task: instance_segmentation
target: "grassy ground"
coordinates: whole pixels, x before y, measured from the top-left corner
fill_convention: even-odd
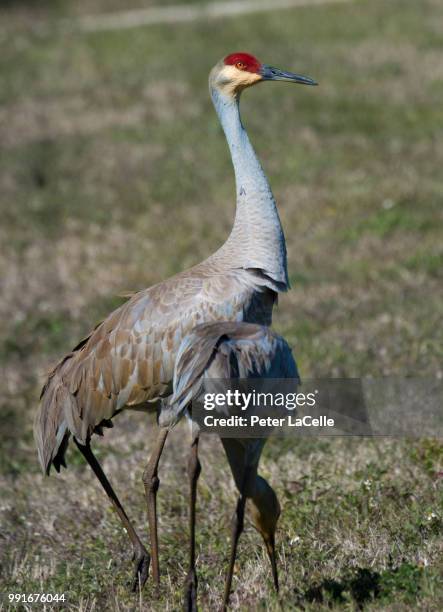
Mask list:
[[[140,599],[127,592],[131,566],[124,533],[96,482],[73,449],[68,453],[69,470],[51,479],[40,476],[30,429],[45,370],[121,300],[115,295],[147,286],[203,259],[226,238],[233,216],[233,180],[227,149],[207,94],[206,75],[216,59],[235,49],[251,50],[266,62],[312,75],[322,84],[316,91],[269,83],[244,94],[243,116],[273,186],[286,232],[293,291],[282,297],[274,322],[294,348],[302,376],[442,376],[442,327],[443,77],[443,6],[439,0],[380,0],[240,17],[228,20],[88,35],[58,30],[53,17],[100,11],[105,5],[98,0],[89,4],[9,2],[2,7],[0,115],[2,158],[0,169],[0,328],[1,408],[2,422],[0,529],[1,592],[66,592],[69,609],[179,609],[186,564],[186,436],[181,428],[172,434],[161,465],[160,526],[163,587],[157,595],[149,584]],[[431,440],[319,440],[268,443],[261,470],[275,487],[284,507],[278,534],[283,609],[319,610],[333,607],[374,610],[439,609],[443,608],[442,567],[442,444]],[[219,607],[228,550],[229,522],[236,496],[217,439],[204,439],[201,454],[203,472],[199,486],[198,563],[201,609]],[[146,416],[129,414],[116,418],[115,428],[94,446],[139,531],[146,533],[141,475],[156,429]],[[231,603],[237,609],[279,609],[258,535],[248,528],[242,538]],[[52,24],[46,34],[34,27],[36,17]]]

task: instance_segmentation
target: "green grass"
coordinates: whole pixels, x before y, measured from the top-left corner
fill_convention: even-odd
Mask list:
[[[302,377],[442,376],[442,317],[443,69],[442,4],[437,0],[378,0],[191,23],[85,35],[60,28],[58,19],[122,8],[122,3],[93,0],[75,3],[8,2],[2,8],[0,115],[2,156],[0,168],[0,280],[0,352],[3,441],[0,452],[2,592],[66,592],[69,609],[135,609],[141,602],[126,590],[132,569],[125,535],[93,478],[73,448],[68,455],[70,470],[47,480],[38,473],[31,431],[39,390],[48,368],[121,301],[117,294],[146,287],[205,258],[229,233],[234,211],[234,188],[229,154],[207,93],[207,71],[225,53],[243,47],[270,64],[312,75],[321,83],[317,89],[266,84],[244,93],[242,116],[272,184],[286,232],[292,292],[281,297],[274,324],[293,346]],[[443,512],[441,491],[442,445],[438,440],[300,440],[294,444],[273,440],[266,449],[261,469],[276,489],[283,506],[278,535],[283,609],[433,610],[443,607],[440,552]],[[210,438],[203,441],[197,540],[201,610],[219,608],[235,493],[220,447]],[[142,610],[179,609],[186,570],[186,437],[181,429],[173,434],[161,466],[160,527],[163,586],[157,595],[149,582],[142,598]],[[94,445],[139,532],[146,533],[141,476],[156,431],[142,414],[118,416],[114,428]],[[234,609],[279,609],[259,537],[248,528],[242,537],[232,600]],[[39,19],[46,22],[46,31],[34,26]]]

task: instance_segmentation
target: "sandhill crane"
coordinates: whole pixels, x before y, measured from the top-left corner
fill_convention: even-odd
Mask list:
[[[192,416],[188,409],[192,402],[215,384],[234,380],[269,379],[268,392],[272,389],[271,382],[278,386],[280,379],[291,379],[295,390],[300,377],[290,348],[284,339],[266,327],[254,324],[231,322],[216,322],[199,325],[183,340],[178,352],[174,373],[174,393],[163,402],[163,408],[160,418],[163,426],[173,427],[183,415]],[[280,512],[280,506],[275,492],[265,479],[256,473],[266,438],[227,437],[221,439],[239,494],[235,513],[233,517],[230,561],[225,585],[224,608],[228,606],[238,540],[243,528],[245,505],[248,498],[251,502],[251,514],[252,522],[263,538],[271,563],[275,588],[278,592],[278,579],[275,548],[275,531]],[[200,473],[198,454],[199,426],[194,421],[192,428],[193,435],[188,468],[190,484],[190,552],[186,594],[186,609],[196,610],[197,577],[195,571],[195,513],[197,481]]]
[[[244,53],[234,53],[219,62],[211,71],[209,81],[212,99],[226,136],[232,158],[236,178],[237,206],[233,228],[225,243],[205,261],[165,281],[137,293],[113,312],[51,370],[42,392],[40,409],[36,417],[34,429],[40,462],[45,473],[49,473],[52,464],[58,471],[65,464],[64,455],[71,435],[108,495],[129,535],[135,558],[134,588],[147,580],[150,558],[92,451],[90,444],[92,434],[101,432],[102,426],[111,426],[111,419],[125,408],[156,407],[160,398],[170,394],[175,357],[181,341],[193,327],[206,321],[228,320],[253,322],[270,325],[273,306],[279,293],[288,289],[285,240],[274,199],[270,187],[240,119],[239,98],[242,90],[262,81],[284,81],[312,85],[317,84],[310,78],[278,70],[262,64],[254,56]],[[153,579],[159,584],[158,545],[156,522],[156,494],[159,482],[157,473],[159,460],[167,437],[167,429],[162,428],[143,475],[147,506],[151,545]]]

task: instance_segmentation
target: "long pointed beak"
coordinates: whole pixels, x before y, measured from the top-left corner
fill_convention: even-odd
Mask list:
[[[275,538],[273,534],[267,541],[265,541],[267,552],[270,560],[275,590],[278,594],[279,590],[279,586],[276,555],[275,542]]]
[[[289,72],[282,71],[276,68],[263,64],[260,69],[259,72],[263,80],[268,81],[284,81],[314,86],[319,84],[309,77]]]

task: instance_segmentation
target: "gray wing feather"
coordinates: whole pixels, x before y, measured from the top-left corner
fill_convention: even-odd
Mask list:
[[[205,379],[256,378],[272,378],[276,379],[289,378],[299,380],[298,370],[290,348],[286,341],[267,327],[253,324],[229,322],[217,322],[199,325],[193,329],[183,341],[178,351],[174,373],[173,394],[164,403],[160,417],[160,425],[172,427],[181,418],[190,402],[202,392]]]

